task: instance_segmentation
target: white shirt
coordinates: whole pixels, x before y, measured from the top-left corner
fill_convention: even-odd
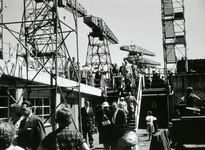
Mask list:
[[[85,107],[86,109],[87,114],[89,111],[89,107]]]
[[[32,115],[32,113],[29,113],[31,114],[27,117],[26,118],[26,123]]]
[[[118,113],[118,107],[117,109],[114,113],[113,119],[112,120],[114,124],[116,120],[117,111]]]
[[[24,150],[24,149],[18,146],[9,145],[11,146],[5,150]]]
[[[146,117],[147,123],[148,124],[153,124],[153,121],[156,120],[157,120],[157,118],[153,116],[148,116]]]

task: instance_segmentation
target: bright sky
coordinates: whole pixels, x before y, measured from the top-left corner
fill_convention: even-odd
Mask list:
[[[88,10],[88,14],[91,14],[95,16],[101,17],[107,24],[119,40],[119,45],[112,45],[110,50],[112,59],[112,61],[121,64],[123,57],[127,57],[127,52],[119,51],[119,47],[123,45],[135,44],[156,53],[156,57],[154,58],[150,57],[150,59],[160,62],[163,68],[163,65],[162,31],[161,12],[161,0],[116,0],[79,0],[80,3]],[[204,27],[205,23],[205,0],[184,0],[185,12],[185,18],[186,35],[188,59],[197,58],[205,58],[205,53],[203,52],[205,49],[205,31]]]
[[[115,35],[119,40],[119,44],[114,44],[110,46],[110,50],[112,62],[121,65],[123,58],[127,56],[128,53],[120,50],[119,47],[125,45],[135,44],[156,53],[156,57],[146,57],[161,63],[163,68],[163,55],[162,40],[161,5],[161,0],[94,0],[78,0],[84,7],[88,11],[88,15],[92,15],[97,17],[101,17],[106,23]],[[188,53],[188,59],[193,59],[198,58],[202,59],[205,58],[205,52],[204,54],[205,46],[205,28],[204,30],[205,22],[205,0],[184,0],[185,12],[185,17],[186,37]],[[87,25],[83,23],[83,18],[79,18],[78,21],[79,42],[80,64],[84,65],[87,52],[88,40],[87,36],[91,30]],[[5,13],[4,19],[8,17],[15,19],[18,12],[24,11],[22,6],[17,7],[21,1],[17,0],[12,0],[12,1]],[[76,50],[71,48],[70,53],[71,57],[76,55]],[[9,43],[11,39],[5,38],[4,42]],[[4,4],[6,4],[11,0],[5,0]]]

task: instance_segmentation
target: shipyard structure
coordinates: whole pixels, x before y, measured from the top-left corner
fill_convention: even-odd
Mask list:
[[[0,120],[4,120],[8,121],[11,116],[10,109],[10,105],[14,103],[21,103],[25,100],[31,101],[33,105],[33,113],[42,119],[47,133],[56,129],[55,114],[60,104],[64,103],[69,106],[72,113],[72,118],[71,129],[81,131],[81,123],[80,108],[84,106],[84,101],[89,100],[94,111],[105,101],[111,104],[114,101],[119,101],[120,97],[127,97],[129,92],[136,98],[138,105],[135,109],[134,119],[128,118],[128,124],[137,130],[146,128],[146,122],[145,118],[153,103],[157,106],[158,112],[158,125],[160,129],[170,129],[170,133],[172,141],[175,145],[192,144],[204,144],[204,140],[205,131],[201,130],[205,123],[205,111],[204,98],[205,80],[204,59],[196,60],[188,60],[186,50],[186,38],[183,0],[161,0],[162,6],[162,27],[163,41],[164,69],[158,69],[161,64],[151,59],[156,53],[134,44],[119,46],[119,50],[126,51],[127,53],[123,60],[127,66],[133,69],[131,74],[116,73],[113,69],[117,66],[111,60],[109,44],[118,44],[120,42],[103,19],[92,15],[88,15],[88,11],[81,4],[75,0],[23,0],[23,9],[22,20],[4,22],[3,17],[5,6],[4,1],[1,0],[1,16],[0,73]],[[72,42],[76,44],[77,55],[79,53],[78,46],[78,28],[77,21],[79,17],[83,18],[83,22],[93,30],[88,35],[88,43],[86,60],[85,64],[81,69],[79,66],[79,55],[74,57],[70,55],[69,44],[65,44],[67,40],[72,34],[76,35]],[[187,106],[181,102],[181,98],[186,95],[187,87],[192,87],[194,93],[202,99],[193,106]],[[6,49],[3,43],[5,32],[9,33],[17,42],[17,46],[11,50],[10,48]],[[60,9],[72,16],[73,21],[66,22],[59,14]],[[170,148],[171,147],[166,140],[163,144]],[[187,136],[183,136],[187,131],[191,132]],[[192,115],[186,113],[188,109]],[[19,28],[13,28],[16,24]],[[181,57],[176,51],[180,51]],[[136,72],[133,71],[135,67]]]

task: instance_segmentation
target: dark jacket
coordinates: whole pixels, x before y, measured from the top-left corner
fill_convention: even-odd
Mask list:
[[[110,133],[112,132],[113,128],[113,124],[108,125],[104,126],[103,127],[102,122],[104,117],[103,117],[105,114],[110,121],[111,123],[112,118],[112,114],[111,110],[107,110],[106,112],[101,109],[100,109],[96,111],[96,119],[98,127],[99,135],[99,143],[101,144],[105,144],[110,143],[111,138]]]
[[[124,124],[127,124],[126,114],[124,110],[120,109],[118,109],[118,111],[116,115],[115,123],[112,123],[116,126]],[[114,110],[112,113],[112,116],[114,116]]]
[[[92,107],[89,107],[89,110],[87,114],[85,107],[82,107],[81,110],[82,124],[82,128],[87,127],[93,127],[94,119],[94,112]]]
[[[31,116],[27,122],[26,119],[23,119],[20,124],[18,137],[17,141],[17,145],[25,149],[27,148],[31,148],[32,150],[36,150],[40,143],[43,139],[45,136],[45,129],[43,124],[40,118],[34,115],[31,115]]]

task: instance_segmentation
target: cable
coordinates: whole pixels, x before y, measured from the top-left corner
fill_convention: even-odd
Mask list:
[[[8,7],[12,0],[10,0],[8,4],[4,6],[5,8],[5,10],[4,8],[0,14],[0,16],[3,15],[3,14]]]

